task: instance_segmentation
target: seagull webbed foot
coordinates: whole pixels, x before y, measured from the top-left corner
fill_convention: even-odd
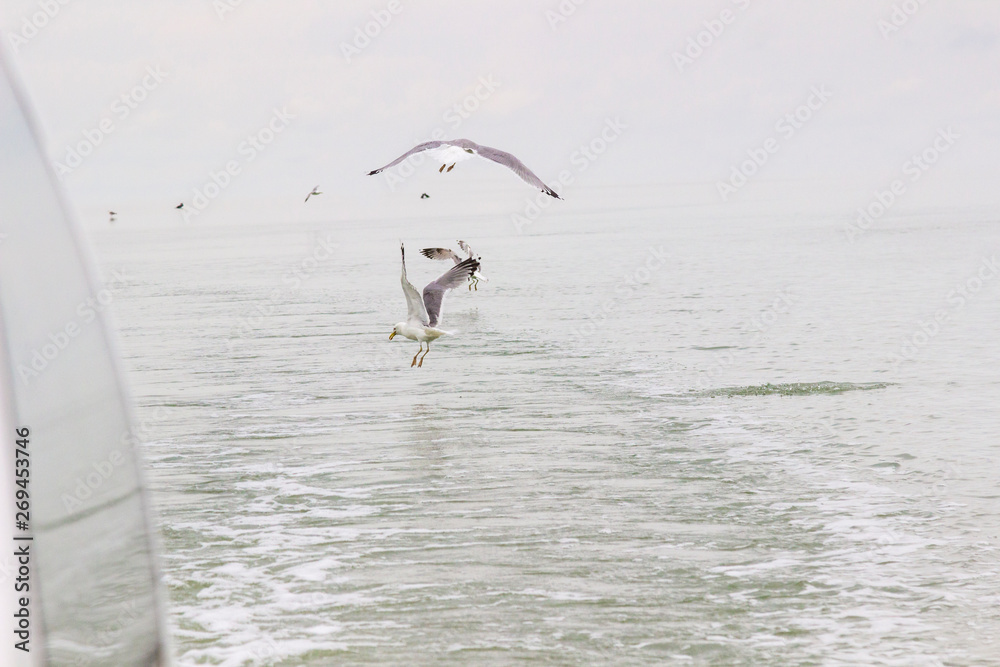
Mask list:
[[[445,169],[446,165],[444,163],[439,169],[439,173],[444,171],[443,170]]]
[[[455,163],[452,164],[452,165],[448,167],[447,172],[449,172],[455,167]]]

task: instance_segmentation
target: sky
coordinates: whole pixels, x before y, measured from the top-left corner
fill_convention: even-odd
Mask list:
[[[639,188],[663,207],[698,202],[726,208],[808,192],[826,208],[850,213],[903,183],[896,212],[929,207],[1000,206],[996,155],[1000,132],[1000,4],[987,0],[843,0],[805,3],[788,0],[707,0],[703,2],[381,0],[350,2],[231,0],[166,0],[140,3],[121,0],[5,0],[0,10],[4,41],[36,109],[50,156],[81,216],[91,221],[113,208],[136,220],[176,221],[177,202],[197,213],[185,222],[224,222],[238,216],[361,219],[400,212],[428,188],[438,196],[473,197],[496,215],[514,215],[535,199],[534,191],[501,168],[475,160],[444,176],[426,162],[411,175],[365,176],[424,139],[463,138],[510,151],[565,196],[568,211],[613,188]],[[324,195],[304,204],[304,196],[318,183]]]

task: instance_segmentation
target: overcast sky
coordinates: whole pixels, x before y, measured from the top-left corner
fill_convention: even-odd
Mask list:
[[[897,179],[910,179],[909,205],[996,204],[1000,119],[1000,4],[992,1],[842,0],[823,2],[743,0],[667,2],[402,0],[367,2],[188,0],[141,2],[113,0],[4,0],[0,25],[44,128],[51,158],[66,167],[62,180],[84,214],[114,206],[157,211],[191,199],[229,164],[235,174],[213,201],[297,205],[316,183],[327,194],[308,205],[318,218],[419,194],[437,176],[472,192],[497,188],[518,198],[499,207],[517,210],[534,192],[497,166],[464,163],[445,178],[430,164],[394,190],[383,176],[364,176],[438,130],[447,138],[464,137],[513,152],[550,185],[568,171],[574,182],[561,188],[569,201],[612,185],[685,186],[707,201],[737,203],[765,191],[779,194],[790,180],[830,184],[830,201],[851,211]],[[732,171],[754,155],[762,164],[725,199],[719,183],[737,184]],[[936,163],[909,176],[907,161],[927,150]],[[579,148],[590,145],[602,154],[587,156]]]

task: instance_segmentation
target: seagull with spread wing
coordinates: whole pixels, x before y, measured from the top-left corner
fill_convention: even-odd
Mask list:
[[[558,194],[544,183],[516,157],[505,151],[481,145],[466,139],[458,139],[449,141],[431,141],[419,144],[392,162],[378,169],[372,171],[367,175],[375,175],[388,168],[393,167],[412,155],[426,151],[443,164],[437,171],[443,172],[447,166],[447,172],[451,171],[457,162],[465,160],[477,155],[507,167],[528,184],[557,199],[563,199]]]
[[[435,260],[446,260],[451,259],[456,265],[462,262],[463,258],[449,248],[425,248],[420,251],[425,257]],[[469,290],[475,288],[478,292],[478,282],[483,281],[489,281],[478,269],[469,277]],[[467,254],[468,259],[474,257],[476,260],[481,262],[481,257],[475,254],[470,246],[462,240],[458,240],[457,243],[460,249]]]
[[[471,257],[457,264],[437,279],[426,286],[421,295],[407,279],[405,264],[405,250],[401,242],[402,269],[401,282],[408,309],[406,321],[397,323],[389,337],[390,341],[397,335],[419,342],[420,346],[410,365],[420,367],[429,350],[430,341],[452,333],[437,328],[441,320],[443,301],[446,293],[465,282],[479,267],[478,260]],[[423,351],[422,343],[427,343],[427,350]],[[417,359],[422,350],[423,355],[418,364]]]

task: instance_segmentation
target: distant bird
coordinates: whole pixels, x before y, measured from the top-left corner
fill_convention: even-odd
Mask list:
[[[367,175],[375,175],[386,169],[394,166],[410,156],[425,151],[431,151],[431,155],[443,163],[438,172],[452,170],[457,162],[465,160],[477,155],[507,167],[528,184],[557,199],[562,199],[557,193],[546,185],[516,157],[509,153],[493,148],[479,145],[467,139],[458,139],[450,141],[432,141],[419,144],[392,162],[378,169],[371,171]]]
[[[430,198],[428,194],[427,193],[423,193],[420,198],[422,199],[426,199]]]
[[[429,342],[452,333],[436,327],[441,321],[443,301],[447,292],[466,281],[479,267],[478,259],[470,258],[462,261],[424,288],[422,296],[408,280],[406,275],[404,246],[401,242],[402,271],[401,276],[401,284],[407,303],[407,320],[396,324],[389,336],[390,341],[397,335],[419,342],[420,346],[411,363],[411,368],[415,365],[420,368],[429,350]],[[418,364],[417,359],[422,350],[423,355]],[[426,352],[422,347],[422,343],[427,343]]]
[[[178,209],[182,209],[184,207],[184,203],[183,202],[179,204],[174,208]]]
[[[109,221],[113,223],[114,221],[115,223],[117,213],[113,211],[109,211],[110,220]]]
[[[450,249],[446,248],[425,248],[420,251],[425,257],[435,260],[444,260],[451,259],[456,265],[462,262],[463,258]],[[481,274],[478,269],[469,277],[469,291],[474,288],[478,292],[478,283],[480,280],[489,282],[487,278]],[[481,257],[475,255],[471,247],[462,240],[458,240],[457,243],[460,249],[467,254],[467,258],[475,258],[477,262],[481,261]]]
[[[323,193],[318,191],[318,185],[313,188],[313,189],[307,196],[305,199],[305,202],[309,202],[308,201],[311,196],[315,196],[323,194]]]

